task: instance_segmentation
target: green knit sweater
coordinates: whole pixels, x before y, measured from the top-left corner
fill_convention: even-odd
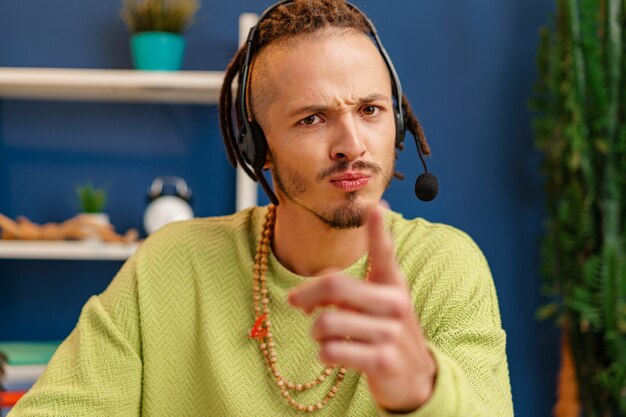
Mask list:
[[[58,349],[41,378],[13,409],[9,417],[44,416],[203,416],[270,417],[303,415],[282,399],[255,340],[246,336],[254,322],[252,303],[253,257],[267,208],[254,208],[228,217],[199,219],[171,224],[150,237],[124,265],[104,293],[90,298],[83,309],[76,327]],[[451,227],[417,219],[409,221],[390,211],[385,218],[396,244],[396,257],[410,285],[415,310],[439,368],[433,395],[425,405],[410,415],[415,417],[490,416],[507,417],[513,414],[503,329],[490,270],[480,250],[467,235]],[[324,367],[317,359],[318,345],[309,335],[315,315],[308,316],[288,304],[286,297],[288,290],[311,279],[296,275],[282,266],[272,254],[269,261],[268,286],[279,369],[289,381],[305,382],[314,379]],[[368,390],[366,377],[350,369],[336,396],[316,415],[364,417],[388,414],[378,409]],[[315,388],[293,395],[302,404],[316,404],[325,396],[334,378],[329,378]],[[363,277],[366,264],[365,256],[346,270],[352,276]]]

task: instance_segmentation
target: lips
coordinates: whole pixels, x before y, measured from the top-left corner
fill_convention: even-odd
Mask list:
[[[347,172],[334,176],[330,178],[330,183],[334,186],[342,190],[347,191],[356,191],[365,187],[369,184],[371,180],[371,176],[363,173],[357,172]]]

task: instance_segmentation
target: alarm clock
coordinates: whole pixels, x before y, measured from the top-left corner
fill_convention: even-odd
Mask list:
[[[182,178],[174,176],[159,176],[154,179],[148,190],[148,197],[149,203],[144,214],[144,228],[147,234],[152,234],[165,225],[175,221],[188,220],[193,218],[194,214],[190,204],[190,200],[192,194],[186,183]]]

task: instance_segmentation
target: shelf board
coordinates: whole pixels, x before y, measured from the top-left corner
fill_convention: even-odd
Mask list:
[[[0,67],[0,97],[14,99],[63,100],[125,102],[145,102],[203,104],[213,104],[217,103],[223,79],[224,73],[219,71],[151,71],[104,69],[25,68],[13,67]]]
[[[97,241],[28,241],[0,240],[0,259],[44,259],[48,260],[52,259],[57,260],[124,260],[134,253],[138,247],[139,243],[126,244],[120,243],[108,243]]]

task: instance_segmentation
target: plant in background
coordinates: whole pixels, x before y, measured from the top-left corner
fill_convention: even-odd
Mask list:
[[[587,417],[626,416],[626,211],[625,207],[626,187],[626,41],[626,6],[622,0],[558,0],[553,29],[542,28],[538,64],[540,73],[532,106],[537,113],[534,123],[536,145],[544,154],[543,171],[546,179],[547,205],[546,233],[542,245],[542,260],[543,292],[553,300],[538,310],[538,316],[543,319],[552,318],[562,327],[565,358],[571,351],[577,381],[563,381],[566,372],[562,369],[561,384],[576,383],[578,398]],[[557,403],[557,415],[566,415]]]
[[[106,189],[96,188],[91,184],[87,183],[76,188],[76,192],[81,210],[82,213],[102,213],[107,201]]]
[[[193,23],[194,17],[200,6],[199,0],[124,0],[124,6],[120,13],[131,33],[131,51],[135,68],[142,70],[175,71],[182,67],[186,42],[182,32]]]
[[[124,0],[121,12],[122,17],[127,27],[132,33],[151,32],[156,31],[180,34],[193,23],[194,17],[200,6],[199,0]]]

